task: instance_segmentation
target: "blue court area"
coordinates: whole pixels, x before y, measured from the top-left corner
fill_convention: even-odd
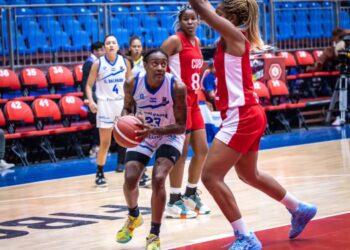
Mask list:
[[[6,170],[0,172],[0,187],[4,187],[41,181],[85,175],[94,174],[96,170],[95,158],[86,158],[84,159],[68,160],[55,163],[47,163],[35,164],[28,166],[18,166],[12,169]],[[274,134],[262,137],[260,148],[263,150],[282,147],[327,141],[350,138],[350,124],[342,127],[328,127],[310,128],[308,132],[304,129],[296,130],[290,133]],[[117,159],[116,153],[109,155],[105,168],[106,172],[115,170]],[[190,149],[189,156],[190,158],[192,154]],[[154,162],[150,162],[151,165]]]

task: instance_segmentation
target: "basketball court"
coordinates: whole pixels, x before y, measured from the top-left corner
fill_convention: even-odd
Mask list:
[[[144,225],[136,230],[132,241],[124,245],[115,242],[115,234],[123,225],[127,211],[122,191],[123,174],[113,172],[116,165],[115,155],[110,155],[106,166],[108,182],[108,188],[96,188],[94,184],[95,160],[91,159],[65,161],[54,164],[39,164],[28,167],[20,167],[0,172],[0,249],[143,249],[150,226],[150,207],[151,189],[144,188],[140,190],[139,204],[145,220]],[[290,216],[285,208],[265,195],[242,183],[232,170],[225,179],[235,195],[245,220],[249,228],[256,232],[265,249],[350,249],[350,177],[350,125],[342,128],[336,127],[312,128],[308,131],[302,130],[284,134],[276,134],[264,137],[261,143],[259,166],[261,170],[269,172],[291,192],[300,199],[318,205],[318,212],[315,219],[297,239],[289,240],[288,235]],[[212,209],[211,215],[200,216],[195,219],[181,220],[163,219],[160,236],[162,249],[186,250],[209,249],[227,249],[233,240],[231,227],[224,218],[208,191],[200,183],[201,197]]]

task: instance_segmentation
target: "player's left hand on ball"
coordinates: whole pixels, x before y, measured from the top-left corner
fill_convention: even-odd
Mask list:
[[[152,128],[151,126],[145,123],[141,124],[137,124],[138,127],[140,127],[140,130],[135,131],[137,136],[136,140],[137,139],[141,138],[143,139],[147,137],[151,132]]]

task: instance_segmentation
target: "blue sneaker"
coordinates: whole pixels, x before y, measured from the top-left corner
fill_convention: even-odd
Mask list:
[[[235,235],[236,239],[232,245],[229,249],[230,250],[260,250],[262,249],[262,245],[260,241],[257,238],[254,233],[250,232],[250,235],[248,236],[241,234],[237,231],[235,231]]]
[[[289,210],[292,216],[291,224],[291,228],[289,232],[289,238],[292,239],[298,236],[303,230],[307,224],[315,215],[317,211],[317,210],[316,206],[310,204],[304,203],[300,203],[298,206],[297,210],[293,212]]]

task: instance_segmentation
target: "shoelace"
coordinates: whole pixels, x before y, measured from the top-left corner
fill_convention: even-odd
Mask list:
[[[176,203],[176,205],[180,207],[182,210],[186,211],[190,210],[185,206],[184,202],[183,197],[182,195],[180,198]]]
[[[158,238],[160,237],[157,236],[149,238],[147,236],[147,243],[149,244],[160,239]]]

